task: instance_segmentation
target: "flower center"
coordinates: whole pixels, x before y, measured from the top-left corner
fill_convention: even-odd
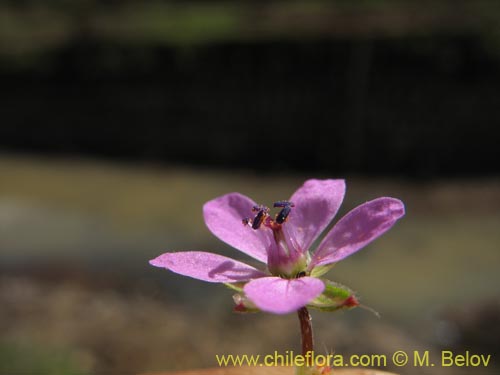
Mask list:
[[[270,214],[270,209],[263,205],[256,205],[251,209],[256,215],[252,218],[249,217],[242,220],[243,224],[250,226],[255,230],[263,228],[268,228],[272,230],[273,237],[274,241],[267,250],[268,254],[268,267],[270,272],[274,275],[286,278],[294,278],[299,276],[303,276],[307,263],[307,252],[299,248],[295,240],[288,229],[284,229],[284,225],[288,219],[292,209],[295,205],[291,202],[283,200],[284,201],[278,201],[273,204],[273,208],[280,208],[279,212],[272,218]]]
[[[263,225],[270,228],[274,231],[280,230],[282,224],[286,222],[291,211],[291,209],[296,206],[291,202],[283,200],[284,201],[278,201],[273,204],[273,207],[282,209],[276,214],[274,219],[271,218],[269,214],[270,210],[269,208],[263,205],[256,205],[252,207],[252,212],[257,212],[253,219],[249,217],[243,219],[242,221],[244,225],[249,225],[255,230],[259,229]]]

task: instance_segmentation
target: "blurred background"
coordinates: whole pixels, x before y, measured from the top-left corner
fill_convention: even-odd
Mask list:
[[[381,313],[380,319],[364,308],[337,314],[313,313],[317,350],[345,354],[389,354],[397,350],[427,350],[438,359],[441,349],[493,355],[489,368],[410,368],[408,374],[493,374],[499,371],[500,324],[499,265],[500,189],[498,147],[500,140],[500,3],[496,1],[391,1],[387,0],[339,1],[221,1],[3,0],[0,11],[0,374],[124,374],[148,371],[215,367],[215,354],[263,354],[300,348],[297,317],[232,313],[231,290],[189,279],[149,266],[147,261],[168,250],[205,250],[249,260],[213,237],[204,225],[201,209],[206,200],[236,190],[266,204],[289,197],[307,178],[347,178],[347,195],[339,216],[367,200],[382,196],[396,196],[406,203],[408,215],[389,232],[362,251],[338,264],[327,276],[356,290],[363,304]]]

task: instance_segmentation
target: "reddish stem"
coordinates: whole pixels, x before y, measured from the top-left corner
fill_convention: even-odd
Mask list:
[[[306,356],[308,352],[313,352],[313,333],[311,321],[311,317],[306,307],[304,307],[298,310],[298,316],[300,324],[301,331],[301,335],[302,355]],[[312,363],[307,363],[308,367]]]

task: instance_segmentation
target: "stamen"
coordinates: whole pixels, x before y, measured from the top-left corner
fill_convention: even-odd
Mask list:
[[[279,230],[281,226],[287,219],[291,211],[291,208],[295,207],[294,203],[284,200],[282,201],[278,201],[273,204],[273,207],[277,207],[282,208],[278,214],[276,215],[274,221],[269,217],[269,213],[270,209],[263,205],[254,205],[251,210],[257,213],[253,219],[248,217],[243,219],[242,220],[243,225],[249,225],[255,230],[259,229],[263,225],[270,228],[274,230]]]
[[[263,205],[254,205],[252,208],[252,212],[258,212],[262,211],[269,212],[269,208]]]
[[[284,223],[287,219],[291,211],[291,208],[296,206],[291,202],[287,201],[278,201],[273,204],[273,207],[282,207],[282,210],[276,215],[275,220],[278,224],[280,224]]]
[[[249,217],[242,219],[242,222],[244,226],[249,225],[255,230],[259,229],[268,217],[269,215],[269,208],[263,205],[254,205],[252,208],[252,212],[257,212],[257,213],[253,219],[249,218]]]
[[[278,201],[273,204],[273,207],[295,207],[294,203],[293,203],[289,201],[284,200],[282,201]]]
[[[265,210],[260,210],[255,217],[252,224],[252,228],[255,230],[259,229],[262,224],[264,220],[268,214]]]

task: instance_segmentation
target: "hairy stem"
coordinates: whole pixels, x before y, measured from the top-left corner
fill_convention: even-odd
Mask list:
[[[311,321],[311,317],[306,307],[304,307],[298,310],[298,316],[300,324],[301,331],[301,335],[302,355],[306,356],[308,352],[313,352],[313,333]],[[312,363],[307,363],[308,367]],[[307,361],[310,362],[310,360]]]

